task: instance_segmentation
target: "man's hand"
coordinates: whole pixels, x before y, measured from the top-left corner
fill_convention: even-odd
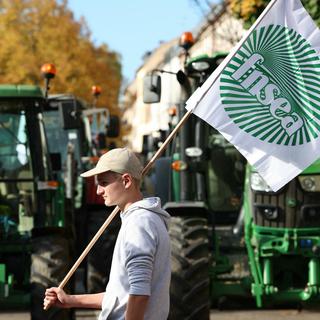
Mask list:
[[[61,308],[86,308],[101,309],[102,305],[102,301],[104,296],[104,292],[95,294],[73,295],[66,294],[62,288],[53,287],[46,290],[45,295],[44,301],[43,305],[45,310],[53,306]]]
[[[148,301],[149,300],[149,296],[137,295],[129,295],[129,297],[126,311],[125,320],[143,320]]]
[[[71,296],[65,293],[64,290],[56,287],[53,287],[46,290],[45,293],[44,304],[43,302],[44,309],[47,309],[53,306],[61,308],[70,308],[71,306]]]

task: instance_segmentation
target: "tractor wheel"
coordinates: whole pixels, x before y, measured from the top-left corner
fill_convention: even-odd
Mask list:
[[[87,293],[97,293],[105,291],[106,285],[109,278],[114,247],[121,224],[121,220],[119,215],[117,215],[110,224],[106,230],[95,244],[89,253],[87,259]],[[107,218],[106,209],[89,213],[88,232],[88,241],[90,241]]]
[[[207,219],[195,217],[172,217],[170,227],[170,232],[172,251],[171,260],[172,268],[170,292],[170,297],[171,305],[170,309],[169,320],[209,320],[210,305],[209,302],[209,255]]]
[[[71,264],[70,249],[70,245],[68,240],[64,236],[55,234],[46,236],[36,237],[33,241],[33,252],[31,256],[31,273],[30,277],[31,289],[31,320],[68,320],[72,319],[72,312],[68,309],[62,309],[53,307],[46,311],[43,310],[43,302],[45,290],[50,287],[55,286],[57,287],[69,270]],[[67,291],[67,288],[63,288]]]

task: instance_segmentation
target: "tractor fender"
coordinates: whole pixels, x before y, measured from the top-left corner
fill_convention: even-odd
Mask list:
[[[210,212],[205,202],[199,201],[184,201],[180,202],[167,202],[163,207],[170,215],[174,217],[177,216],[196,216],[208,218],[210,216]]]

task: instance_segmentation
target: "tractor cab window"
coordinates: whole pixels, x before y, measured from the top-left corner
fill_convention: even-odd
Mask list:
[[[210,159],[208,181],[210,193],[208,198],[210,207],[215,211],[222,212],[239,212],[242,202],[241,196],[243,193],[244,184],[245,166],[246,160],[234,146],[230,143],[220,134],[214,129],[210,128],[209,141],[208,140]]]
[[[23,169],[31,172],[31,166],[30,151],[28,145],[26,130],[26,118],[23,112],[18,113],[1,113],[0,116],[0,175],[11,175],[12,177],[18,172]]]
[[[51,110],[43,114],[44,121],[46,134],[48,141],[50,153],[57,153],[61,154],[61,160],[64,167],[66,166],[68,146],[68,142],[72,144],[74,149],[74,154],[76,158],[78,166],[81,164],[80,145],[81,140],[77,129],[63,129],[60,123],[60,118],[58,110]]]
[[[9,237],[17,231],[28,231],[33,227],[29,220],[24,218],[32,215],[34,203],[33,193],[34,184],[32,175],[31,156],[27,135],[26,122],[26,117],[24,111],[20,110],[12,112],[1,110],[0,115],[0,202],[1,206],[0,221],[0,229],[3,229],[2,235]],[[23,219],[25,223],[20,223]]]

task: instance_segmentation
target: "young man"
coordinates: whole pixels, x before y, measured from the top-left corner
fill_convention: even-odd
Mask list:
[[[93,308],[102,309],[99,320],[114,319],[136,320],[140,319],[155,320],[167,320],[169,309],[169,288],[171,271],[170,264],[170,241],[168,233],[168,227],[169,215],[166,211],[162,210],[159,198],[149,198],[143,199],[140,189],[140,181],[142,177],[142,167],[140,162],[133,152],[125,148],[118,148],[108,152],[101,157],[95,168],[80,175],[84,177],[97,176],[97,194],[103,196],[106,206],[116,205],[120,208],[122,224],[115,246],[109,281],[105,292],[96,294],[78,295],[68,295],[60,288],[51,288],[46,290],[44,302],[44,306],[50,305],[66,308]]]

